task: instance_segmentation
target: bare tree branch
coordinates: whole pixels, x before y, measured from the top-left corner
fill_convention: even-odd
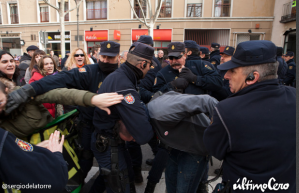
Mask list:
[[[51,4],[50,4],[48,0],[42,0],[51,7],[57,10],[58,12],[59,10],[59,8]]]
[[[161,8],[162,4],[162,0],[158,0],[158,5],[156,9],[155,15],[153,19],[154,24],[155,23],[160,13]]]
[[[84,0],[82,0],[76,5],[77,6],[69,10],[64,13],[64,16],[75,9],[77,9],[83,1]]]
[[[144,23],[148,23],[146,21],[145,13],[144,15],[143,7],[141,5],[140,0],[137,0],[137,1],[142,13],[144,21]]]
[[[149,11],[148,11],[150,14],[149,18],[152,19],[153,14],[152,11],[151,1],[150,0],[146,0],[147,2]]]
[[[131,2],[131,0],[128,0],[131,7],[131,11],[132,9],[134,16],[135,14],[136,19],[140,21],[140,22],[145,24],[147,27],[147,24],[138,17]]]

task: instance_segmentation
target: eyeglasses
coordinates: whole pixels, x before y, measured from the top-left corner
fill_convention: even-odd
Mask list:
[[[80,57],[84,57],[84,54],[76,54],[73,56],[77,57],[82,56]]]
[[[179,57],[169,56],[169,60],[177,59],[176,60],[183,58],[182,57],[184,56],[182,55],[177,56]]]
[[[136,60],[139,61],[145,61],[147,66],[147,63],[150,63],[150,67],[154,66],[153,65],[153,63],[146,60]]]

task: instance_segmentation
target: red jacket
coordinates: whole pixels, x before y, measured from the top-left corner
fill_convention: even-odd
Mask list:
[[[29,81],[29,85],[30,84],[35,81],[39,80],[45,76],[42,76],[39,72],[34,69],[32,71],[32,76]],[[48,110],[52,116],[54,118],[55,118],[55,114],[56,110],[55,107],[55,103],[43,103],[44,107],[48,109]]]

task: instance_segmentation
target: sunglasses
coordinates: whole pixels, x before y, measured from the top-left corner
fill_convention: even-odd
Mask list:
[[[136,60],[139,61],[145,61],[147,66],[147,63],[150,63],[150,67],[154,66],[153,65],[153,63],[151,62],[149,62],[145,60]]]
[[[183,58],[182,57],[184,56],[182,55],[177,56],[179,57],[169,56],[169,60],[177,59],[176,60]]]
[[[77,57],[82,56],[80,57],[84,57],[84,54],[76,54],[73,56]]]

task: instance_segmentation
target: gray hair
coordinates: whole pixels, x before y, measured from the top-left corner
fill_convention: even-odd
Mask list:
[[[277,62],[273,62],[275,63],[269,63],[261,64],[250,66],[244,67],[243,70],[243,74],[247,76],[249,74],[254,71],[255,71],[259,72],[260,76],[258,80],[259,82],[272,79],[277,79],[277,72],[279,63]]]

